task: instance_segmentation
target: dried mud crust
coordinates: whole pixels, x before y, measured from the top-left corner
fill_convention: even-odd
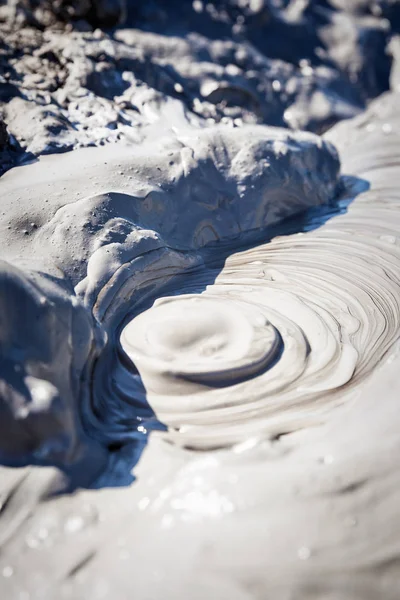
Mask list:
[[[260,123],[308,130],[321,133],[338,121],[354,116],[364,109],[368,100],[388,89],[392,58],[386,47],[399,26],[397,2],[354,2],[350,3],[310,1],[295,10],[294,3],[274,3],[260,0],[180,3],[172,1],[142,3],[105,0],[86,0],[82,2],[10,1],[0,6],[0,109],[9,135],[2,130],[0,145],[0,172],[4,172],[25,158],[122,140],[133,145],[148,137],[148,128],[178,126],[188,122],[195,126],[205,127],[221,121],[238,128],[244,123]]]

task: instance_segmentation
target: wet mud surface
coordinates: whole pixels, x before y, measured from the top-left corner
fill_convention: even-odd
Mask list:
[[[400,489],[396,459],[400,444],[397,377],[400,310],[398,37],[400,6],[397,2],[174,2],[16,2],[0,5],[1,204],[0,325],[0,593],[8,600],[209,598],[229,599],[397,599],[399,584]]]

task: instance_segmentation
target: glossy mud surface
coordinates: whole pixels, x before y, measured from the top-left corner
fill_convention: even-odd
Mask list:
[[[255,124],[201,123],[183,116],[179,103],[168,103],[174,126],[167,126],[162,109],[156,109],[159,126],[144,128],[136,146],[125,142],[40,158],[11,170],[1,177],[0,360],[0,483],[0,592],[7,600],[208,598],[242,600],[276,598],[280,600],[397,599],[399,587],[400,484],[397,463],[400,441],[398,394],[400,296],[399,127],[398,93],[395,89],[373,101],[367,111],[330,129],[324,136]]]

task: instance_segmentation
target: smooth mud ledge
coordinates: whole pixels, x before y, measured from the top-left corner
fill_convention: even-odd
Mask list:
[[[125,4],[90,1],[84,7],[67,3],[15,3],[1,7],[2,53],[0,210],[0,597],[9,600],[166,599],[275,600],[398,600],[399,581],[400,484],[396,460],[400,447],[398,396],[400,297],[400,116],[397,86],[397,36],[400,13],[397,3],[297,3],[238,2]]]

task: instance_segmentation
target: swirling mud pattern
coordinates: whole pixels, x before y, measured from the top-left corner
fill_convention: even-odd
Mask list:
[[[175,275],[166,292],[160,288],[159,299],[147,298],[148,309],[125,303],[122,310],[126,312],[116,329],[115,343],[99,360],[94,369],[94,391],[91,406],[86,405],[87,426],[106,439],[129,440],[155,424],[149,413],[148,403],[159,421],[167,426],[166,437],[178,444],[194,448],[215,448],[233,444],[248,437],[275,436],[326,421],[332,408],[358,395],[361,386],[397,339],[400,319],[397,231],[400,224],[395,198],[380,197],[364,178],[344,177],[338,183],[336,197],[329,207],[309,211],[302,220],[301,230],[293,234],[293,223],[284,224],[271,240],[238,252],[219,247],[203,252],[200,266],[193,265],[184,276]],[[156,270],[148,263],[147,271],[154,287],[165,280],[165,267]],[[195,264],[196,258],[186,253],[185,260]]]
[[[85,485],[99,479],[108,486],[111,456],[127,447],[138,449],[135,461],[146,443],[148,456],[155,455],[152,480],[162,475],[159,461],[204,455],[220,467],[221,481],[209,471],[211,501],[202,487],[195,508],[185,504],[183,492],[191,480],[190,468],[203,472],[201,458],[169,484],[161,483],[153,501],[149,491],[138,503],[140,511],[147,507],[157,532],[176,522],[165,506],[169,497],[176,513],[218,515],[265,501],[265,489],[250,472],[264,461],[234,464],[247,483],[225,497],[217,494],[241,443],[274,444],[285,434],[315,432],[332,424],[327,440],[338,453],[345,425],[337,417],[349,406],[350,442],[359,439],[369,469],[375,440],[390,427],[392,404],[389,386],[382,388],[388,399],[373,419],[364,417],[363,402],[370,382],[394,358],[400,320],[400,225],[398,179],[399,151],[388,128],[400,123],[394,105],[379,99],[369,114],[333,129],[324,137],[260,126],[218,127],[175,134],[136,150],[123,147],[81,150],[58,158],[55,169],[53,156],[11,171],[2,178],[4,209],[1,226],[6,245],[1,268],[2,397],[1,456],[6,464],[57,464],[86,476]],[[150,565],[155,551],[164,556],[158,533],[141,554],[136,567],[140,583],[140,559]],[[303,520],[285,499],[294,527],[285,528],[285,536],[295,536]],[[281,462],[291,483],[301,471],[290,463]],[[243,545],[232,529],[233,547],[238,551]],[[362,550],[365,560],[375,560],[369,547]],[[148,479],[131,486],[138,495]],[[331,477],[324,484],[327,495],[333,494]],[[298,556],[308,558],[311,550],[301,547]],[[330,574],[329,556],[320,562]],[[66,200],[62,176],[70,183]],[[293,574],[293,562],[288,554],[288,572]],[[3,534],[12,541],[13,527]],[[29,187],[20,173],[29,173]],[[359,481],[343,489],[358,489]],[[315,569],[306,580],[316,581]],[[253,511],[245,517],[252,524]]]
[[[163,435],[180,445],[192,448],[226,447],[249,437],[273,437],[326,421],[332,408],[357,395],[361,385],[397,340],[400,315],[397,231],[400,224],[395,198],[383,196],[370,186],[368,168],[341,177],[335,148],[312,134],[291,134],[275,128],[247,127],[238,130],[220,128],[164,140],[158,152],[150,143],[147,155],[123,152],[110,160],[107,151],[83,152],[94,173],[98,159],[105,158],[105,175],[98,185],[115,176],[115,164],[121,169],[118,192],[107,192],[55,207],[54,216],[24,243],[24,252],[42,253],[34,285],[43,286],[40,273],[62,269],[64,276],[58,287],[64,292],[66,278],[76,287],[71,306],[73,314],[85,307],[90,334],[78,327],[88,348],[69,376],[79,381],[80,393],[71,418],[80,420],[90,437],[108,445],[143,438],[151,428],[166,429]],[[53,447],[40,428],[38,442],[49,454]],[[65,165],[73,170],[78,186],[83,177],[75,160]],[[133,164],[141,174],[140,183],[130,182]],[[51,322],[40,334],[50,339],[55,336]],[[28,264],[19,246],[16,267]],[[161,165],[159,181],[154,183],[154,164]],[[33,386],[45,389],[37,372]],[[27,451],[23,435],[18,453]],[[32,277],[32,266],[21,279]],[[39,195],[45,183],[35,184]],[[15,252],[15,234],[9,252]],[[35,363],[43,371],[42,358]],[[387,181],[376,178],[382,187]],[[18,421],[23,430],[27,421]],[[54,368],[57,377],[66,378]]]
[[[366,210],[361,199],[349,211],[314,231],[279,237],[268,243],[231,255],[220,272],[207,269],[205,273],[191,275],[173,295],[157,300],[151,308],[137,316],[124,327],[121,336],[121,345],[140,373],[150,402],[160,420],[168,425],[170,435],[176,442],[198,447],[212,447],[231,443],[250,435],[279,434],[324,420],[330,409],[354,392],[379,362],[397,338],[400,317],[398,267],[399,253],[394,232],[399,219],[388,203],[368,203]],[[204,285],[205,291],[200,294],[191,292]]]
[[[149,0],[84,0],[10,0],[0,5],[0,600],[399,600],[400,594],[400,384],[400,0]]]

